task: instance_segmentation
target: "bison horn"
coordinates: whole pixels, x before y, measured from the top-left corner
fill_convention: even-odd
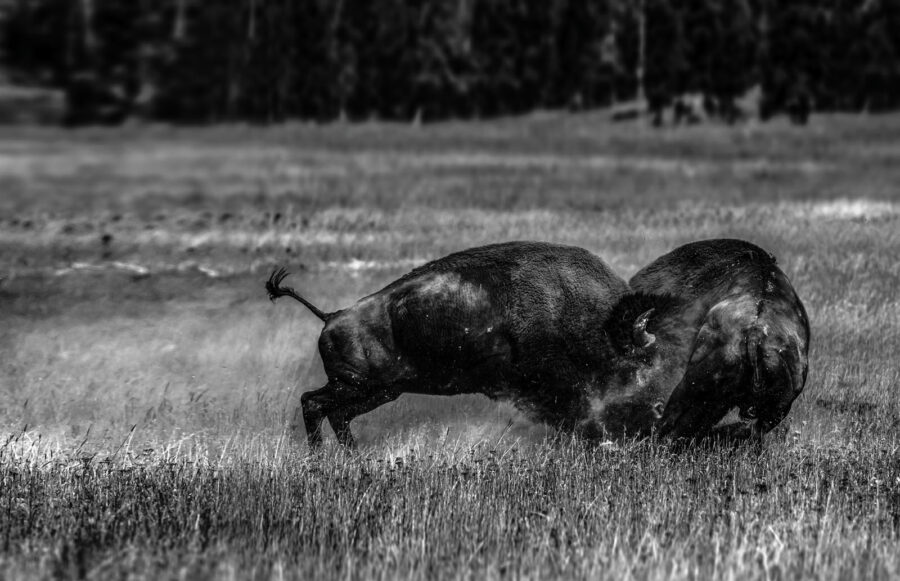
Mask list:
[[[641,347],[646,347],[655,342],[656,338],[654,334],[647,332],[646,328],[647,324],[655,309],[650,309],[639,316],[635,322],[633,329],[633,341],[636,346]]]

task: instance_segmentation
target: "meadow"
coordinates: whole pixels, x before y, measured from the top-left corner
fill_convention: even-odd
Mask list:
[[[415,126],[382,124],[193,128],[149,127],[76,130],[5,128],[0,135],[0,579],[82,578],[428,579],[434,578],[795,579],[892,579],[900,575],[900,210],[900,116],[816,116],[805,129],[773,123],[662,129],[608,122],[605,114],[541,114],[499,121]],[[778,437],[770,437],[762,451],[743,447],[674,449],[657,441],[586,443],[529,422],[511,407],[477,397],[406,396],[354,421],[359,451],[340,450],[329,432],[326,450],[312,454],[287,430],[301,392],[324,384],[315,345],[322,323],[294,302],[269,303],[261,286],[275,265],[293,272],[288,282],[326,311],[344,307],[426,261],[474,245],[522,238],[581,245],[603,257],[623,278],[681,243],[711,237],[742,237],[773,251],[807,307],[813,325],[809,380]]]

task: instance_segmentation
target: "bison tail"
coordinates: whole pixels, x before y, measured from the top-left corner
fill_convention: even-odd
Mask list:
[[[283,268],[275,269],[265,284],[269,299],[273,302],[281,296],[288,296],[296,300],[302,304],[321,320],[326,323],[337,313],[325,313],[300,295],[291,287],[281,286],[281,282],[290,274]]]

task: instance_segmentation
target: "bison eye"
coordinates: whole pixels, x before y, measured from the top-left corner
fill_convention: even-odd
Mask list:
[[[633,341],[636,346],[641,348],[646,347],[654,343],[656,339],[654,334],[647,332],[646,328],[647,324],[655,309],[650,309],[638,317],[635,322],[632,335]]]

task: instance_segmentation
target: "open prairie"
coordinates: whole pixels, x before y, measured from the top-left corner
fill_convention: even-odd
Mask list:
[[[782,579],[892,579],[900,571],[900,116],[820,116],[803,130],[780,123],[657,129],[609,124],[603,114],[544,114],[484,123],[450,123],[421,127],[377,124],[251,128],[78,130],[4,129],[0,137],[0,577],[339,579],[447,578]],[[326,311],[346,306],[427,260],[483,243],[532,238],[583,246],[605,258],[624,278],[679,243],[711,237],[742,237],[773,251],[807,307],[813,330],[809,380],[780,437],[771,437],[761,453],[746,448],[673,450],[653,442],[588,445],[526,422],[514,409],[479,397],[404,397],[353,422],[360,449],[348,454],[330,443],[325,453],[311,455],[285,431],[301,392],[323,384],[315,346],[322,323],[294,302],[267,302],[262,283],[277,264],[294,273],[288,282]]]

